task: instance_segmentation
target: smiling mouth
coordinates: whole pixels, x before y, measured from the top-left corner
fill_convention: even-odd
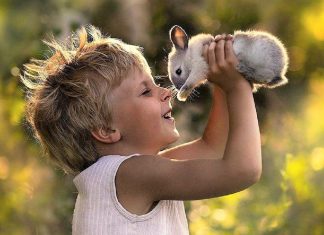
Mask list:
[[[174,117],[173,119],[171,112],[172,110],[170,107],[169,110],[161,117],[165,119],[165,120],[174,121]]]
[[[163,118],[168,119],[172,118],[171,114],[171,110],[169,111],[165,114],[164,113]]]

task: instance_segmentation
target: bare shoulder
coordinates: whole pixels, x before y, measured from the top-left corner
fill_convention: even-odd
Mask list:
[[[134,214],[141,215],[147,213],[155,207],[158,201],[153,201],[151,197],[145,193],[147,192],[142,187],[144,182],[145,174],[143,174],[145,167],[153,164],[152,160],[156,160],[152,158],[156,156],[143,155],[139,155],[130,158],[122,162],[118,169],[115,182],[116,186],[116,192],[118,200],[123,207],[128,211]]]

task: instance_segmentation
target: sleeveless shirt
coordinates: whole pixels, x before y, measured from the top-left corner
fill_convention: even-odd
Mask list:
[[[141,215],[137,215],[129,212],[119,203],[117,196],[115,184],[115,178],[118,168],[122,162],[129,158],[140,154],[134,154],[127,156],[113,155],[103,156],[95,163],[77,175],[73,180],[78,192],[73,215],[72,230],[72,235],[166,235],[188,235],[189,233],[187,220],[183,201],[169,200],[160,200],[156,206],[152,210],[145,214]]]

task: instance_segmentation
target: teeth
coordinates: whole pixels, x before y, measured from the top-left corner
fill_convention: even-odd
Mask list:
[[[163,117],[166,118],[170,118],[171,116],[171,112],[166,113]]]

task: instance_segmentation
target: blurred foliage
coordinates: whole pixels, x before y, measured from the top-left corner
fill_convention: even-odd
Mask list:
[[[226,32],[230,33],[237,29],[259,29],[266,30],[278,36],[287,47],[290,58],[290,64],[287,76],[290,81],[288,85],[272,90],[260,90],[255,96],[262,137],[263,163],[263,173],[261,181],[245,191],[224,197],[185,203],[190,226],[190,232],[195,235],[222,234],[244,234],[317,235],[324,234],[324,101],[324,0],[273,1],[241,0],[187,0],[167,1],[147,0],[94,0],[90,2],[85,0],[28,0],[2,0],[0,4],[0,182],[0,234],[70,234],[72,216],[76,193],[71,178],[48,164],[23,117],[24,107],[24,99],[23,88],[19,81],[19,74],[23,64],[32,57],[43,58],[43,52],[47,50],[40,40],[48,37],[51,32],[62,39],[72,30],[83,24],[91,23],[102,29],[105,33],[129,43],[144,46],[144,52],[155,75],[167,75],[167,55],[171,47],[169,40],[168,31],[173,24],[182,25],[190,36],[204,31],[214,34]],[[175,108],[178,128],[182,136],[180,142],[191,140],[200,135],[204,128],[210,103],[210,94],[207,86],[202,86],[188,103],[181,104],[175,101]],[[168,80],[160,80],[167,84]]]

